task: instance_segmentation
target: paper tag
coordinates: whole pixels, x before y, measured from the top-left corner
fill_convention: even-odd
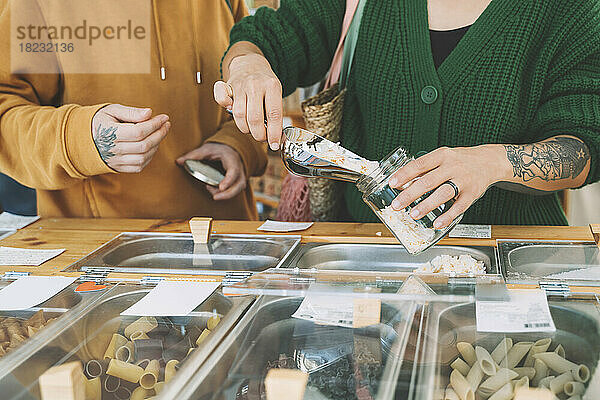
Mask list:
[[[8,212],[2,212],[0,215],[0,229],[21,229],[40,219],[40,216],[23,216],[12,214]]]
[[[491,225],[465,225],[459,224],[449,232],[449,238],[472,238],[491,239]]]
[[[163,280],[145,296],[139,301],[126,310],[121,313],[121,315],[143,316],[186,316],[192,312],[196,307],[202,303],[220,286],[220,282],[201,282],[171,281]]]
[[[288,222],[274,221],[268,220],[260,226],[257,230],[260,231],[283,232],[297,231],[301,231],[309,228],[314,224],[311,222],[306,223],[302,222]]]
[[[46,301],[64,289],[75,281],[78,277],[40,276],[26,276],[18,279],[1,290],[0,291],[0,310],[7,311],[21,310],[28,309]]]
[[[337,295],[333,296],[327,295],[307,294],[303,301],[292,317],[307,320],[317,324],[339,326],[349,328],[353,327],[353,305],[352,298]]]
[[[353,302],[353,328],[360,328],[380,323],[381,309],[381,300],[372,298],[356,298]]]
[[[39,266],[43,263],[63,253],[66,249],[28,249],[8,247],[0,247],[0,265],[6,266],[7,265],[12,266],[16,265],[23,266]]]
[[[549,308],[545,292],[540,289],[509,289],[510,301],[476,301],[476,310],[477,330],[480,332],[497,332],[508,333],[531,332],[554,332],[556,329]]]

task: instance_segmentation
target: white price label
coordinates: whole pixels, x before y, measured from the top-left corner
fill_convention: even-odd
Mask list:
[[[491,225],[466,225],[458,224],[449,234],[449,238],[470,238],[491,239]]]
[[[540,289],[509,289],[510,301],[476,301],[476,310],[477,330],[480,332],[498,332],[507,333],[530,332],[554,332],[556,329],[549,308],[545,292]]]

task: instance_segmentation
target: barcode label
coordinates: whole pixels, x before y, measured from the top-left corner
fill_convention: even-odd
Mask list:
[[[525,323],[524,326],[526,328],[541,328],[550,327],[550,324],[548,323]]]

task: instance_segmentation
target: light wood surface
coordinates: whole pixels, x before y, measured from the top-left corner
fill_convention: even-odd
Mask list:
[[[118,219],[67,219],[45,218],[0,241],[0,245],[24,248],[47,249],[66,248],[64,253],[38,267],[16,266],[0,266],[0,274],[9,271],[26,271],[43,275],[54,275],[99,247],[120,233],[129,231],[168,232],[190,232],[188,220]],[[493,226],[492,231],[492,239],[462,239],[446,238],[440,244],[453,245],[495,245],[496,239],[549,240],[594,241],[590,227],[542,227],[520,226]],[[306,231],[287,233],[302,235],[302,242],[343,242],[366,243],[397,243],[392,235],[382,224],[342,223],[316,223]],[[257,221],[213,221],[210,234],[229,234],[233,233],[252,234],[263,233],[256,230],[263,222]],[[67,275],[76,276],[80,273],[60,273]],[[134,273],[122,276],[135,277]]]

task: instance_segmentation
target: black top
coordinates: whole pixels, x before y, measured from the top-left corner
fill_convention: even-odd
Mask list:
[[[471,25],[460,28],[446,31],[440,31],[430,30],[430,36],[432,52],[435,66],[437,69],[455,48],[466,33]]]

